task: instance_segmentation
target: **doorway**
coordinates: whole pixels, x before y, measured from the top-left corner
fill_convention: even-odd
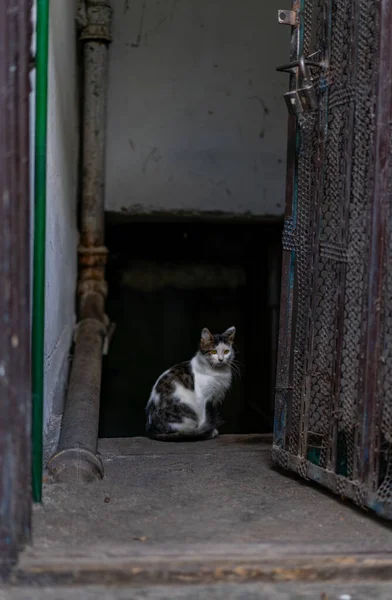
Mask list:
[[[223,405],[221,433],[232,434],[267,433],[272,432],[273,396],[279,296],[281,222],[187,221],[145,222],[125,221],[113,215],[107,215],[107,242],[110,249],[107,277],[110,291],[107,309],[117,327],[109,355],[104,359],[100,422],[100,437],[128,437],[144,435],[144,409],[154,382],[161,373],[174,364],[190,359],[196,351],[201,329],[205,326],[218,333],[235,324],[237,329],[236,348],[240,367],[234,378],[232,388]]]

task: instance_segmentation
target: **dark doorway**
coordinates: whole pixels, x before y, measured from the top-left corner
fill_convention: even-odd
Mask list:
[[[192,357],[196,350],[201,330],[205,326],[218,333],[233,325],[237,327],[237,357],[242,365],[241,377],[237,376],[222,409],[224,423],[220,433],[263,433],[272,431],[273,397],[275,354],[278,319],[281,223],[250,222],[125,222],[107,217],[107,241],[110,253],[107,274],[110,291],[107,308],[109,316],[117,324],[109,355],[104,360],[100,423],[100,437],[123,437],[144,435],[144,409],[154,382],[161,373],[172,365]]]

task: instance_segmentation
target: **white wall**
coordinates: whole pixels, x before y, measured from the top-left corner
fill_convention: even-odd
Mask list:
[[[46,284],[45,345],[45,380],[44,427],[45,441],[44,456],[46,460],[57,445],[68,373],[69,355],[75,321],[75,289],[77,273],[77,212],[78,154],[79,148],[78,115],[78,100],[76,60],[75,0],[50,0],[48,90],[47,184]]]
[[[133,213],[159,211],[220,211],[237,214],[281,215],[284,208],[285,164],[287,111],[282,97],[287,88],[287,76],[275,72],[275,66],[288,61],[290,29],[277,23],[277,12],[282,3],[276,0],[112,0],[114,12],[113,39],[110,51],[106,185],[106,209]]]

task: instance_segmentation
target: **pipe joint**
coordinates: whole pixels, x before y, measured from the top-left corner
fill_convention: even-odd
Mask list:
[[[94,453],[86,448],[79,447],[65,448],[55,453],[48,463],[48,471],[55,481],[59,483],[88,483],[102,479],[104,475],[104,468],[101,459]]]
[[[112,15],[112,9],[108,0],[84,0],[84,1],[79,9],[79,23],[81,26],[80,40],[85,41],[95,41],[108,44],[112,41],[111,29]]]
[[[83,279],[78,282],[77,291],[78,295],[81,299],[86,297],[90,295],[99,295],[106,299],[108,292],[108,286],[107,282],[99,277],[92,277]],[[95,272],[91,275],[100,275]]]
[[[79,296],[79,314],[80,322],[84,321],[88,319],[92,319],[104,324],[105,328],[109,326],[110,321],[105,312],[105,297],[100,293],[96,291],[89,291],[89,292]]]
[[[81,267],[105,267],[107,261],[108,249],[104,246],[79,246],[78,251],[79,259],[79,263]]]
[[[80,271],[77,291],[82,300],[87,296],[93,294],[101,295],[104,300],[107,296],[108,292],[108,286],[105,280],[105,268],[108,252],[107,248],[103,246],[99,247],[88,247],[80,246],[78,250]]]
[[[74,343],[77,343],[80,336],[89,335],[100,335],[104,341],[107,331],[109,325],[109,321],[108,317],[104,314],[104,322],[100,320],[93,318],[86,318],[82,320],[75,326],[74,335]]]

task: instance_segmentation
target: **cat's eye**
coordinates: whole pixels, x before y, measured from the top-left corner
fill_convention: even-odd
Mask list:
[[[217,350],[212,350],[211,349],[210,354],[217,354]]]
[[[224,352],[225,355],[226,353],[226,356],[229,352],[229,351],[227,348]]]

